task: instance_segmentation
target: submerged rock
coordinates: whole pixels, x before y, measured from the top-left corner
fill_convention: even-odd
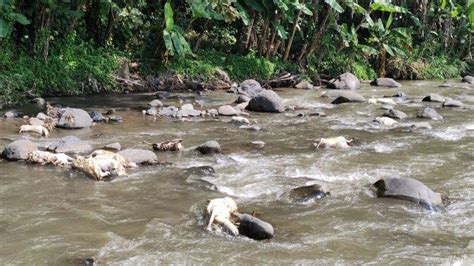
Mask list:
[[[330,81],[330,82],[327,86],[327,88],[333,89],[346,90],[355,90],[360,89],[361,85],[359,80],[356,76],[351,73],[347,72],[347,73],[342,74],[334,79]]]
[[[191,167],[186,169],[186,172],[191,175],[205,176],[206,175],[213,175],[216,173],[214,168],[211,166],[194,166],[196,167]]]
[[[38,146],[34,143],[28,140],[24,139],[20,139],[13,142],[7,145],[4,149],[1,156],[8,160],[25,160],[28,158],[28,154],[34,151],[38,150]]]
[[[116,142],[114,143],[108,144],[104,146],[104,149],[114,151],[120,151],[121,149],[122,148],[120,143]]]
[[[21,113],[14,111],[8,111],[3,114],[3,118],[9,119],[21,117],[22,115]]]
[[[87,128],[91,126],[93,121],[87,112],[81,109],[71,108],[66,108],[62,114],[56,126],[60,128],[71,129],[78,129]]]
[[[269,90],[264,90],[252,98],[249,102],[247,109],[248,110],[259,112],[284,112],[285,109],[283,101],[278,94],[273,91]]]
[[[235,116],[233,117],[232,118],[231,123],[237,125],[249,125],[251,124],[249,120],[247,118],[239,116]]]
[[[169,107],[164,107],[159,110],[158,114],[161,116],[176,116],[178,112],[178,108],[174,106],[167,106]]]
[[[375,117],[373,121],[380,124],[387,126],[392,126],[398,124],[398,122],[393,119],[392,118],[383,116],[384,117]]]
[[[426,96],[421,100],[424,102],[437,102],[441,103],[445,102],[446,99],[443,97],[441,95],[432,93]]]
[[[156,164],[159,162],[157,157],[155,153],[149,150],[137,149],[126,149],[118,152],[118,154],[122,156],[126,159],[133,163],[140,164],[149,164],[151,165]]]
[[[420,111],[417,116],[418,118],[422,118],[436,120],[442,120],[443,118],[443,116],[439,115],[435,110],[429,107],[427,107]]]
[[[443,205],[441,196],[437,193],[435,193],[429,188],[421,182],[417,180],[410,178],[388,178],[384,178],[379,180],[372,185],[376,188],[377,197],[391,197],[414,202],[430,210],[438,210],[443,209]]]
[[[46,102],[43,98],[39,97],[32,99],[31,102],[32,103],[36,104],[40,106],[44,106],[46,103]]]
[[[28,123],[31,125],[43,126],[44,125],[44,121],[39,119],[35,117],[31,117],[30,119],[29,117]]]
[[[151,101],[148,103],[148,106],[158,108],[160,108],[164,105],[163,104],[160,100],[156,99]]]
[[[265,147],[266,143],[262,141],[253,141],[249,144],[252,144],[252,146],[259,149],[263,149]]]
[[[93,148],[89,143],[85,142],[74,136],[67,136],[55,142],[54,142],[47,147],[47,150],[50,151],[57,153],[87,153],[92,152]]]
[[[240,224],[238,230],[239,228],[239,234],[243,235],[255,240],[264,240],[273,238],[274,234],[274,229],[272,225],[253,216],[248,214],[244,214],[236,213],[235,215],[237,219]]]
[[[204,143],[197,147],[196,150],[205,155],[210,154],[222,153],[222,150],[218,142],[216,141],[211,140]]]
[[[305,203],[314,202],[314,201],[325,197],[331,194],[320,185],[316,184],[313,185],[310,185],[306,186],[298,187],[291,190],[290,191],[288,195],[290,201],[294,203]]]
[[[251,97],[244,95],[238,95],[240,96],[236,99],[235,103],[237,104],[249,102],[251,99]]]
[[[408,118],[408,116],[403,112],[398,110],[392,109],[391,110],[387,110],[383,115],[383,116],[388,117],[393,119],[397,119],[400,120]]]
[[[443,104],[442,106],[445,107],[463,107],[464,104],[460,101],[451,99],[447,99]]]
[[[328,91],[323,94],[322,97],[327,96],[332,99],[335,99],[330,103],[334,104],[337,104],[354,102],[358,103],[363,102],[367,101],[366,100],[363,96],[353,91],[347,90],[334,90],[332,91]]]
[[[391,78],[378,78],[374,80],[369,84],[376,86],[390,87],[392,88],[401,87],[401,84]]]

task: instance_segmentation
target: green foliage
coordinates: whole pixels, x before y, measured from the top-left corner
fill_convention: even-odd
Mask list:
[[[319,71],[321,73],[333,76],[346,72],[350,72],[357,76],[360,80],[370,80],[376,78],[376,73],[374,69],[371,65],[365,58],[351,57],[346,54],[336,56],[332,57],[326,60],[321,63]]]
[[[293,70],[291,65],[285,64],[278,60],[269,60],[258,56],[252,53],[245,56],[235,55],[231,55],[221,52],[208,50],[199,52],[195,59],[189,58],[176,58],[169,62],[166,66],[162,66],[157,69],[148,68],[146,71],[155,74],[167,71],[176,74],[180,74],[195,79],[203,81],[209,81],[216,79],[215,70],[219,68],[227,72],[232,80],[243,80],[251,78],[259,80],[265,80],[273,78],[279,72],[286,70]]]
[[[6,103],[12,103],[26,100],[26,96],[69,95],[78,95],[84,93],[81,89],[81,83],[90,79],[96,79],[100,85],[109,91],[118,89],[112,76],[113,72],[118,69],[121,58],[119,53],[101,48],[96,48],[92,45],[88,43],[79,41],[71,37],[57,43],[52,48],[52,52],[47,63],[41,58],[27,56],[24,51],[15,50],[14,46],[9,42],[4,43],[0,52],[0,90],[2,93],[0,96],[0,101]]]

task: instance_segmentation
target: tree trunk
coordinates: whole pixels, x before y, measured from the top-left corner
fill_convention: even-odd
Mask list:
[[[251,35],[252,33],[255,20],[254,18],[254,14],[253,10],[251,14],[249,11],[249,14],[252,18],[249,20],[248,25],[244,25],[239,40],[239,47],[238,49],[240,54],[243,54],[247,52],[250,45]]]
[[[113,10],[113,3],[110,3],[109,11],[108,16],[107,25],[101,40],[101,45],[105,45],[107,41],[111,36],[115,19],[115,13]]]
[[[302,10],[299,10],[296,17],[295,22],[293,26],[292,32],[287,45],[283,59],[283,60],[285,63],[288,59],[289,55],[292,45],[294,38],[294,36],[296,32],[299,20],[300,17],[302,13]]]
[[[259,49],[258,48],[260,57],[261,56],[264,56],[265,52],[265,47],[266,47],[268,31],[270,22],[270,18],[267,16],[265,20],[265,21],[262,33],[260,36]]]

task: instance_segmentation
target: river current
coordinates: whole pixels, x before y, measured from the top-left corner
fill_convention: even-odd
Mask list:
[[[424,106],[434,106],[445,119],[441,121],[428,121],[434,128],[412,130],[387,128],[370,122],[384,113],[380,105],[350,103],[333,106],[327,98],[320,98],[321,90],[275,89],[288,106],[297,106],[296,110],[278,114],[251,113],[250,120],[263,128],[258,132],[242,129],[228,122],[231,118],[198,118],[188,121],[166,118],[153,119],[142,115],[140,108],[153,99],[152,94],[140,94],[58,98],[47,98],[51,103],[105,112],[113,107],[125,122],[117,124],[98,124],[90,129],[54,131],[48,139],[27,135],[22,136],[44,144],[68,135],[75,135],[98,148],[113,142],[120,142],[123,148],[151,148],[142,141],[157,142],[181,137],[186,151],[179,153],[157,153],[159,159],[172,165],[143,166],[128,172],[128,176],[117,178],[110,182],[97,182],[74,170],[15,162],[0,161],[0,264],[75,264],[82,258],[94,258],[98,264],[128,265],[165,263],[306,264],[447,264],[474,265],[474,87],[453,81],[453,88],[439,88],[440,81],[411,81],[396,89],[373,87],[365,83],[359,92],[367,98],[391,95],[400,90],[408,94],[408,100],[399,103],[395,108],[409,114],[405,123],[425,121],[416,118],[416,113]],[[258,241],[206,231],[203,213],[208,199],[224,196],[234,197],[241,211],[256,213],[275,227],[275,237],[268,241]],[[450,203],[443,212],[432,212],[406,201],[377,198],[369,185],[384,177],[410,177],[421,181],[433,190],[449,197]],[[311,204],[293,204],[284,196],[291,188],[312,184],[323,184],[332,194]],[[211,92],[206,95],[180,94],[183,103],[193,103],[196,109],[208,109],[232,102],[238,96],[222,92]],[[352,136],[360,141],[360,145],[344,150],[316,150],[312,145],[319,137]],[[0,148],[21,137],[17,132],[22,120],[2,120],[0,124]],[[421,99],[429,93],[436,93],[463,101],[465,108],[441,108],[439,103],[421,103]],[[208,140],[217,140],[223,149],[223,155],[203,156],[193,151],[194,147]],[[194,166],[212,166],[217,172],[213,175],[185,170]],[[31,105],[18,108],[30,116],[40,111]],[[251,141],[265,141],[265,148],[256,150]],[[179,100],[163,100],[165,104],[180,106]],[[213,191],[202,180],[215,184],[220,191]],[[324,111],[325,117],[307,115],[316,111]]]

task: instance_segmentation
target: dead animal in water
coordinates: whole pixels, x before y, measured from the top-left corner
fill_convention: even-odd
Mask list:
[[[48,137],[49,136],[49,132],[48,129],[43,126],[39,125],[22,125],[20,128],[19,133],[34,133],[38,134],[42,136]]]
[[[313,144],[317,149],[322,148],[341,148],[345,149],[350,147],[350,143],[355,139],[351,139],[349,140],[344,137],[340,136],[339,137],[329,138],[321,138],[318,143],[313,143]]]
[[[86,157],[78,156],[73,162],[72,166],[75,168],[80,170],[89,176],[99,181],[109,178],[113,176],[121,176],[126,174],[125,167],[131,167],[135,166],[120,155],[112,152],[102,150],[98,150],[93,152],[90,156]]]
[[[237,227],[231,222],[231,218],[238,210],[236,202],[232,198],[228,197],[223,197],[225,198],[220,198],[214,199],[210,201],[207,207],[207,213],[210,215],[209,220],[207,227],[207,230],[211,231],[212,229],[211,227],[213,223],[224,226],[227,229],[235,236],[239,235],[239,231]]]
[[[44,165],[49,164],[51,164],[55,166],[67,166],[72,164],[73,158],[72,158],[67,155],[63,153],[54,153],[43,151],[36,150],[28,154],[28,156],[27,161],[31,163],[36,163]]]
[[[61,115],[59,111],[59,108],[51,106],[49,103],[46,103],[46,115],[54,119],[58,119]]]
[[[182,144],[183,139],[173,139],[175,140],[166,141],[158,143],[153,143],[143,142],[145,143],[152,146],[154,150],[161,151],[182,151],[184,148]]]

